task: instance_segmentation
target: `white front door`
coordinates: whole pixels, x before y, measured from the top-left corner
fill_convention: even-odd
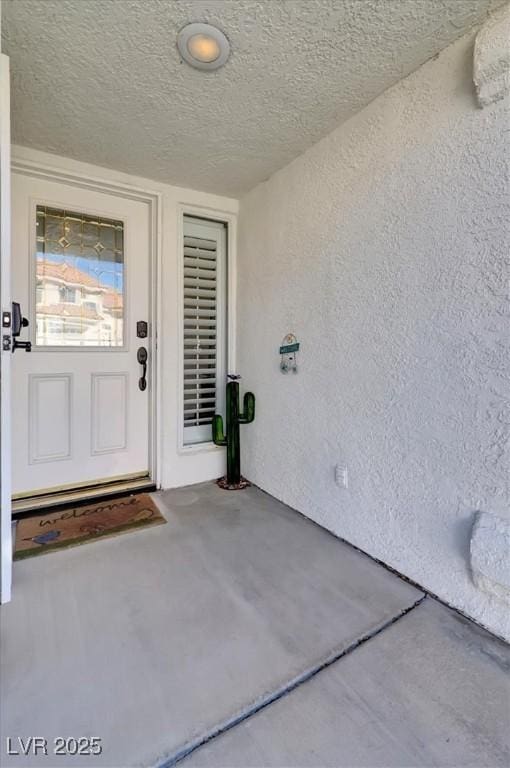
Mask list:
[[[30,324],[20,332],[19,341],[31,341],[31,352],[19,347],[12,359],[13,393],[13,493],[17,495],[148,476],[150,472],[149,429],[151,377],[142,378],[144,349],[150,362],[151,348],[150,318],[149,209],[146,203],[55,181],[14,173],[12,177],[12,247],[13,259],[12,294]],[[143,323],[147,323],[147,337],[143,337]]]
[[[2,316],[2,345],[0,349],[0,504],[1,511],[0,526],[0,602],[4,603],[9,601],[11,596],[12,567],[11,481],[11,350],[11,299],[10,202],[10,107],[9,62],[7,55],[0,54],[0,293]]]

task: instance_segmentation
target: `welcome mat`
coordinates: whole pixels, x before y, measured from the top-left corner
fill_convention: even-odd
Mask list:
[[[16,560],[66,547],[79,545],[100,537],[111,536],[136,528],[166,523],[166,520],[148,494],[134,494],[95,503],[51,510],[43,514],[39,513],[19,520],[16,527],[16,538],[14,558]]]

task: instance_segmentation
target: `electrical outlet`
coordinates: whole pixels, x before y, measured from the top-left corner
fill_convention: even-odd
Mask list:
[[[348,472],[347,467],[339,464],[335,465],[335,482],[337,486],[344,489],[348,489]]]

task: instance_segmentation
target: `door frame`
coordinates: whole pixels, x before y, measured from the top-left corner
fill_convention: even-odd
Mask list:
[[[161,404],[161,367],[159,359],[159,340],[161,332],[162,252],[162,218],[163,196],[162,192],[115,180],[109,180],[76,170],[63,169],[59,166],[19,157],[13,152],[11,163],[12,173],[69,185],[147,204],[149,212],[149,295],[150,313],[149,322],[152,329],[152,353],[149,360],[149,372],[152,389],[149,418],[149,465],[150,479],[158,489],[161,485],[161,461],[162,425],[158,415],[162,413]]]

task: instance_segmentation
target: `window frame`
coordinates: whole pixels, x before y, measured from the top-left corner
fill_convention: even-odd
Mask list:
[[[212,439],[212,430],[210,439],[202,442],[186,442],[184,420],[184,294],[184,218],[189,217],[223,225],[225,236],[224,244],[225,252],[223,261],[226,275],[222,282],[224,294],[224,316],[222,325],[224,329],[224,371],[220,375],[217,368],[217,403],[216,412],[224,414],[225,387],[227,379],[226,373],[235,371],[235,337],[236,319],[235,315],[236,283],[236,255],[237,217],[235,213],[182,203],[177,206],[177,217],[178,299],[177,303],[179,316],[177,345],[178,353],[178,378],[177,429],[177,454],[182,455],[214,451],[219,452],[223,449],[215,445]]]
[[[227,260],[227,228],[223,222],[208,220],[200,217],[184,215],[183,220],[183,248],[181,257],[183,264],[183,278],[181,282],[181,298],[183,313],[183,323],[181,339],[181,355],[183,363],[182,383],[184,389],[184,335],[185,331],[184,306],[184,238],[186,234],[186,226],[196,231],[190,235],[198,238],[205,237],[208,229],[216,234],[216,268],[215,272],[216,284],[216,323],[214,332],[215,336],[215,413],[224,414],[225,398],[225,386],[227,370],[227,315],[228,311],[227,280],[228,267]],[[183,445],[188,448],[211,442],[211,424],[188,426],[184,425],[184,417],[185,393],[183,389],[183,399],[180,417],[183,424]]]

